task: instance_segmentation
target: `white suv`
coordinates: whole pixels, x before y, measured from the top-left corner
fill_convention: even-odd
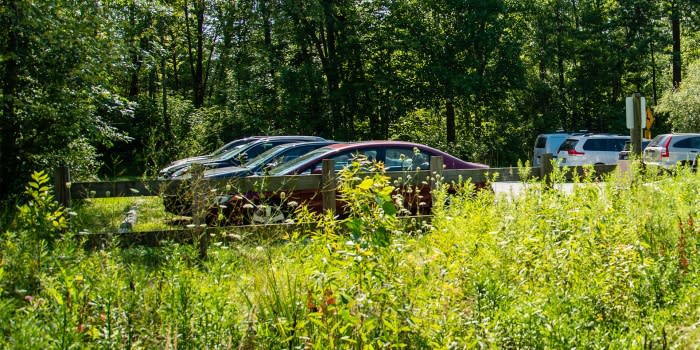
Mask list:
[[[560,131],[551,133],[541,134],[537,136],[533,150],[533,166],[536,167],[540,166],[541,160],[542,155],[546,153],[551,153],[555,159],[557,155],[557,151],[562,143],[572,134],[567,132]]]
[[[683,165],[690,164],[695,165],[696,158],[700,155],[700,133],[680,133],[678,134],[660,134],[654,138],[644,151],[643,155],[643,159],[646,164],[661,166],[667,168],[673,168],[679,165]]]
[[[558,150],[557,159],[560,166],[575,166],[604,164],[611,165],[615,165],[618,159],[620,151],[622,151],[626,142],[630,140],[630,136],[606,134],[587,134],[571,136],[565,140]]]

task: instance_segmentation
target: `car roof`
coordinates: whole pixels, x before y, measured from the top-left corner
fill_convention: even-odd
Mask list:
[[[323,139],[323,140],[304,141],[287,143],[278,145],[273,148],[278,149],[282,149],[293,148],[312,145],[329,145],[337,143],[340,141],[328,140]]]
[[[546,132],[538,134],[537,137],[546,136],[551,136],[570,135],[580,135],[584,134],[589,133],[589,132],[585,130],[577,131],[570,131],[558,130],[556,131]]]
[[[659,134],[655,137],[662,136],[670,136],[668,135],[675,136],[700,136],[700,133],[665,133],[663,134]]]
[[[466,161],[441,150],[433,148],[429,146],[412,142],[404,141],[376,140],[372,140],[368,141],[364,141],[344,143],[331,144],[317,150],[326,150],[326,152],[317,155],[313,158],[308,159],[296,165],[292,168],[287,169],[285,173],[294,169],[302,168],[308,166],[308,165],[332,154],[336,154],[348,150],[376,147],[389,147],[394,146],[411,148],[415,147],[436,154],[445,156],[455,160],[456,162],[460,162],[473,168],[488,168],[488,165],[480,163]]]
[[[326,140],[323,138],[318,136],[298,135],[282,135],[280,136],[269,136],[263,137],[257,140],[257,141],[261,142],[277,140],[306,140],[319,141]]]
[[[630,138],[630,136],[628,135],[614,134],[583,134],[581,135],[573,135],[568,138],[573,139],[594,138]]]

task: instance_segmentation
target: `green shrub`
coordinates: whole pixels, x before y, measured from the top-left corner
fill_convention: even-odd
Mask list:
[[[4,234],[0,259],[0,348],[38,347],[43,348],[263,348],[267,349],[384,348],[692,348],[700,338],[697,325],[700,307],[697,297],[700,284],[700,229],[696,223],[700,206],[700,176],[684,169],[672,176],[647,176],[637,169],[633,177],[611,176],[598,183],[591,174],[575,181],[569,194],[561,190],[562,172],[556,172],[551,185],[536,181],[527,182],[523,194],[502,198],[464,184],[448,197],[445,185],[434,196],[435,208],[430,230],[420,234],[405,231],[392,195],[394,187],[382,173],[381,165],[359,161],[340,176],[339,191],[352,210],[348,216],[336,221],[333,213],[313,214],[298,208],[300,225],[281,242],[248,241],[241,227],[216,237],[239,237],[234,241],[213,241],[206,261],[197,260],[197,246],[166,243],[157,248],[136,248],[89,251],[66,229],[41,234],[28,232],[54,224],[37,219],[58,209],[50,205],[31,221],[27,216]],[[24,236],[45,242],[41,248],[41,264],[37,264],[36,246],[21,244]],[[360,172],[370,167],[379,172],[366,176]]]

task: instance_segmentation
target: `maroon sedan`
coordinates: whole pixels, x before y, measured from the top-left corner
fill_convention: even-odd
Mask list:
[[[487,165],[465,161],[439,150],[421,144],[399,141],[366,141],[362,142],[335,144],[320,148],[270,170],[267,175],[274,176],[321,174],[323,159],[334,159],[336,171],[343,169],[360,155],[371,161],[383,162],[386,172],[403,171],[429,170],[431,156],[439,156],[443,158],[444,169],[486,169]],[[233,195],[221,201],[216,213],[211,213],[210,217],[217,217],[220,209],[225,217],[234,221],[253,223],[281,222],[285,220],[291,208],[290,203],[307,204],[310,210],[320,212],[322,207],[322,199],[317,190],[297,190],[284,193],[284,199],[276,194],[267,194],[265,200],[260,200],[258,192],[245,195]],[[420,203],[423,208],[418,208],[418,201],[409,198],[408,202],[415,204],[408,209],[413,213],[429,211],[430,207],[429,188],[422,188],[417,191],[410,191],[413,195],[408,197],[426,197]],[[341,201],[337,201],[337,212],[342,214],[344,209]]]

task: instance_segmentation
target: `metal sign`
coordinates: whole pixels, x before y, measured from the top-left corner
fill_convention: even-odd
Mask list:
[[[633,97],[626,97],[626,125],[628,129],[632,129],[634,126],[634,106]],[[640,117],[642,112],[643,111],[647,112],[646,106],[646,102],[645,97],[640,97]],[[646,128],[647,122],[648,117],[646,118],[641,118],[641,127],[642,129]],[[652,121],[653,123],[653,116]]]

